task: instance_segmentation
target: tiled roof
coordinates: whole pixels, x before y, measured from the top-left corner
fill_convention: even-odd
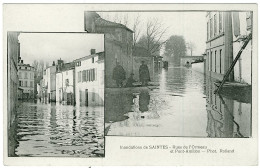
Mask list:
[[[96,25],[98,26],[102,26],[106,27],[104,26],[113,27],[117,27],[124,28],[132,32],[133,32],[133,31],[124,25],[119,23],[112,22],[104,19],[100,17],[97,17],[95,21]]]

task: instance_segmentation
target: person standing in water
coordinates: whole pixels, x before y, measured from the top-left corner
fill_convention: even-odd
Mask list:
[[[116,82],[117,87],[121,87],[123,86],[123,82],[126,78],[126,73],[124,69],[119,63],[117,60],[115,68],[113,70],[113,77],[112,77]]]
[[[150,81],[150,76],[148,67],[143,60],[142,63],[139,69],[139,78],[143,86],[147,86],[149,81]]]

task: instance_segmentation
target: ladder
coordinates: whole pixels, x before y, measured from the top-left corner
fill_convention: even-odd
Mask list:
[[[243,46],[241,48],[238,53],[236,57],[233,61],[230,67],[224,76],[224,77],[221,83],[218,88],[214,91],[214,95],[215,94],[219,93],[227,79],[228,79],[229,74],[231,73],[236,63],[240,57],[243,51],[246,47],[249,42],[252,38],[252,33],[251,33],[245,38]]]

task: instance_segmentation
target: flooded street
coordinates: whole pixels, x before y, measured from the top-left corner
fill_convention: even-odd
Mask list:
[[[67,105],[51,104],[25,102],[21,102],[18,109],[16,126],[17,136],[15,137],[16,143],[15,155],[18,156],[57,156],[90,157],[99,157],[104,155],[104,123],[103,125],[104,116],[103,107],[76,107]]]
[[[243,102],[239,100],[235,100],[219,95],[214,94],[215,87],[213,79],[205,78],[203,74],[196,72],[189,68],[181,67],[183,68],[171,68],[164,70],[159,74],[158,81],[160,85],[157,87],[143,87],[139,89],[111,91],[106,92],[105,120],[106,126],[109,129],[107,135],[140,136],[178,136],[201,137],[249,137],[251,134],[251,101]]]

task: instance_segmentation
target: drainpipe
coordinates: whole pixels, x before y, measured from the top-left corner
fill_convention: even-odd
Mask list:
[[[232,22],[232,12],[224,12],[224,38],[225,56],[225,61],[224,65],[225,69],[224,72],[226,73],[231,65],[233,61],[233,39]],[[234,81],[234,72],[233,69],[228,78],[228,81]]]

